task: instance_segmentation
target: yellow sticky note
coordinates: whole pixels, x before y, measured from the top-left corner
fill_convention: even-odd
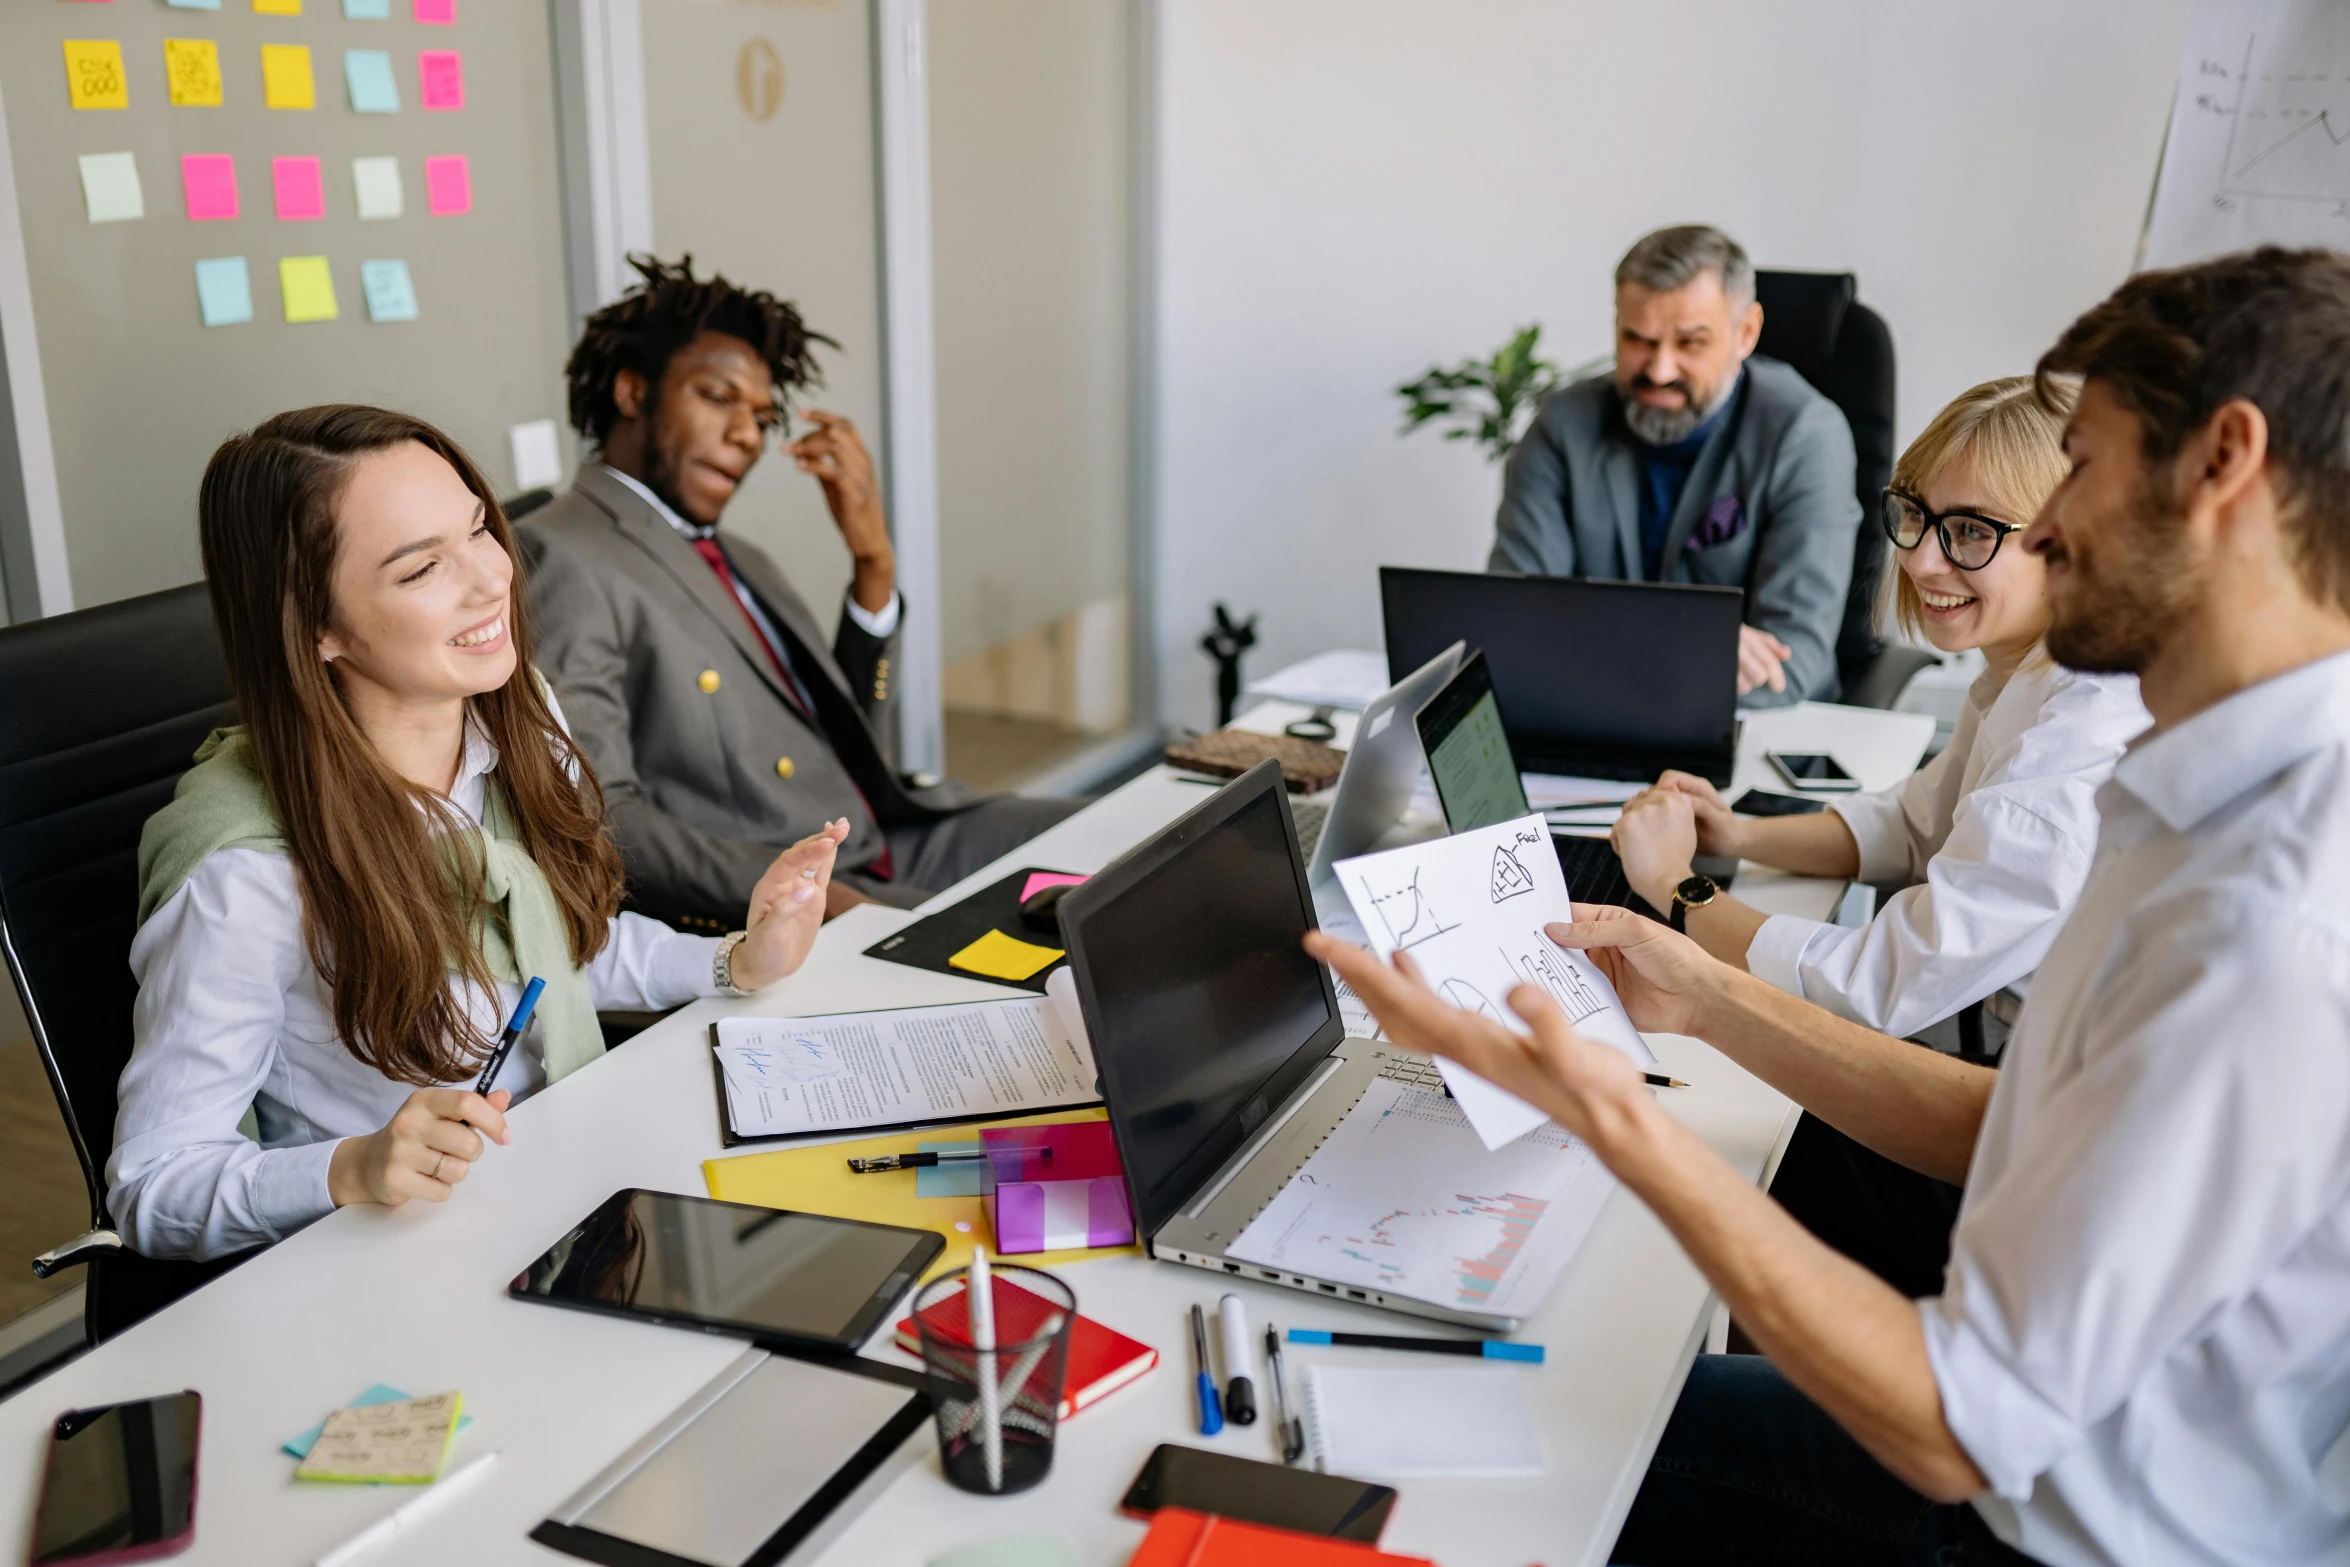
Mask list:
[[[279,264],[285,320],[290,324],[336,319],[339,314],[328,260],[325,256],[282,257]]]
[[[315,91],[309,46],[266,44],[261,47],[266,106],[271,109],[309,110],[315,107]]]
[[[271,15],[298,16],[302,14],[302,0],[253,0],[253,10],[254,14]]]
[[[442,1469],[462,1415],[462,1394],[453,1391],[422,1398],[340,1408],[330,1413],[309,1453],[296,1470],[297,1479],[320,1481],[425,1484],[435,1479]]]
[[[128,109],[129,99],[120,43],[116,40],[66,40],[62,41],[71,103],[74,110],[107,109]]]
[[[986,977],[1014,981],[1024,981],[1065,955],[1064,950],[1033,944],[992,930],[948,958],[949,966]]]
[[[221,78],[216,43],[209,39],[167,39],[164,43],[170,101],[175,106],[221,106],[223,101]]]

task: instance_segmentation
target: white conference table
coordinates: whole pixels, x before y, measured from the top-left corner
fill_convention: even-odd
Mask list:
[[[731,1340],[510,1301],[505,1283],[608,1193],[628,1185],[703,1194],[702,1160],[721,1155],[705,1028],[729,1013],[806,1014],[987,998],[1001,988],[864,958],[861,951],[911,915],[864,906],[828,926],[802,972],[754,999],[696,1002],[515,1111],[511,1146],[492,1150],[447,1205],[341,1210],[0,1404],[0,1539],[11,1553],[29,1539],[48,1427],[59,1412],[193,1387],[205,1396],[196,1541],[186,1563],[309,1563],[413,1492],[297,1483],[278,1444],[377,1381],[418,1394],[460,1388],[473,1421],[452,1460],[494,1448],[502,1455],[491,1481],[367,1561],[549,1564],[570,1560],[527,1539],[537,1521],[739,1354]],[[1548,1345],[1548,1363],[1519,1374],[1547,1464],[1540,1481],[1406,1484],[1384,1543],[1458,1567],[1594,1562],[1610,1545],[1712,1314],[1709,1289],[1653,1218],[1619,1190],[1560,1286],[1518,1337]],[[948,1487],[926,1426],[921,1457],[824,1554],[825,1563],[915,1567],[958,1545],[1038,1531],[1063,1535],[1086,1567],[1122,1565],[1144,1531],[1115,1505],[1152,1447],[1168,1440],[1275,1459],[1269,1421],[1200,1439],[1192,1419],[1185,1312],[1194,1301],[1212,1307],[1223,1283],[1189,1268],[1113,1256],[1065,1270],[1084,1312],[1159,1348],[1162,1367],[1064,1426],[1050,1478],[1024,1496],[984,1500]],[[1654,1037],[1666,1069],[1692,1083],[1665,1102],[1745,1174],[1762,1180],[1794,1119],[1789,1102],[1694,1039]],[[1812,705],[1749,719],[1735,789],[1747,787],[1762,748],[1831,749],[1875,788],[1911,770],[1932,730],[1929,718]],[[1003,861],[1092,871],[1204,798],[1201,786],[1155,768]],[[1424,1327],[1370,1308],[1229,1280],[1248,1300],[1254,1320],[1412,1332]],[[1825,918],[1842,885],[1748,871],[1737,890],[1762,906]],[[1366,1351],[1296,1353],[1291,1385],[1316,1353],[1341,1360]],[[869,1353],[900,1360],[882,1329]],[[1278,728],[1283,711],[1272,704],[1251,717]],[[940,901],[979,886],[1001,870],[981,872]]]

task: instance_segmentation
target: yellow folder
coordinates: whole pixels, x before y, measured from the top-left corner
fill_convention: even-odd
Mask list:
[[[926,1280],[968,1265],[975,1242],[989,1235],[981,1197],[917,1198],[914,1170],[856,1175],[847,1168],[848,1158],[916,1152],[921,1142],[976,1141],[982,1129],[1104,1121],[1105,1110],[1050,1113],[898,1133],[859,1141],[793,1148],[707,1160],[703,1167],[710,1196],[722,1200],[932,1230],[946,1238],[946,1248],[925,1276]],[[1140,1253],[1139,1245],[1130,1247],[1064,1250],[1013,1256],[1012,1263],[1042,1268],[1107,1256]]]

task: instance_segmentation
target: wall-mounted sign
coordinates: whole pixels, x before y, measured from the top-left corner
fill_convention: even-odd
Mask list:
[[[756,122],[770,121],[782,104],[785,88],[783,65],[775,46],[764,37],[754,37],[746,42],[738,54],[736,66],[736,83],[738,98],[747,114]]]

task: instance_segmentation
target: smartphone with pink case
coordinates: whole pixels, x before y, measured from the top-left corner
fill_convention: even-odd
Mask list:
[[[152,1560],[177,1554],[193,1542],[202,1400],[197,1392],[190,1390],[143,1400],[64,1412],[53,1425],[29,1560],[36,1567],[87,1567]]]

